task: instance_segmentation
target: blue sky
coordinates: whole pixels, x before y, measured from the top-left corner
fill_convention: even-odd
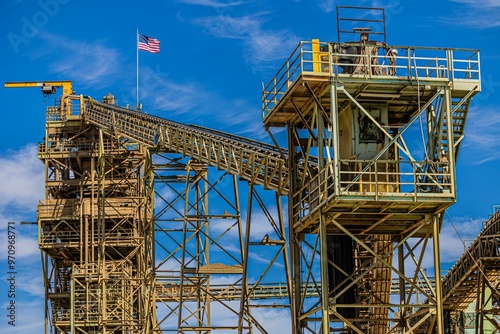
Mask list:
[[[281,0],[196,0],[121,2],[61,0],[4,0],[0,5],[0,20],[2,55],[0,81],[73,80],[75,91],[98,99],[110,92],[116,96],[120,105],[135,105],[136,61],[136,27],[142,33],[161,40],[160,54],[140,53],[140,82],[141,102],[148,113],[178,121],[197,124],[269,142],[262,126],[261,109],[261,87],[271,79],[299,41],[315,38],[332,42],[336,40],[335,5],[377,6],[386,8],[388,44],[475,48],[481,50],[482,92],[473,101],[458,164],[458,202],[449,211],[450,217],[464,239],[473,238],[495,204],[499,204],[500,140],[500,108],[496,98],[500,91],[500,54],[498,44],[500,33],[500,0],[385,1]],[[46,105],[53,105],[53,99],[42,97],[38,89],[0,89],[1,112],[0,133],[0,254],[6,249],[5,229],[8,221],[35,221],[36,201],[43,198],[43,164],[36,159],[36,143],[44,138],[44,113]],[[20,301],[26,306],[40,311],[43,292],[39,254],[36,242],[36,228],[18,225],[18,262],[24,273],[19,276]],[[446,219],[441,240],[443,260],[448,268],[464,249],[448,219]],[[36,333],[42,330],[41,312],[32,312],[19,317],[19,333],[33,329]],[[3,311],[6,302],[5,283],[3,278],[0,287],[0,304]],[[1,312],[0,330],[6,327],[5,318]],[[1,255],[1,268],[5,268],[5,255]]]

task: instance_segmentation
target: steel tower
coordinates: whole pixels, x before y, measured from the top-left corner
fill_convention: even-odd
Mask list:
[[[47,301],[46,317],[52,321],[49,325],[58,333],[112,333],[139,332],[152,326],[155,306],[150,297],[154,287],[150,270],[152,266],[152,215],[144,181],[146,162],[146,149],[133,140],[123,140],[110,133],[82,121],[79,111],[84,102],[82,97],[63,95],[60,106],[48,107],[46,118],[46,134],[44,142],[39,144],[39,158],[45,163],[46,185],[46,198],[38,204],[39,244],[43,254],[44,281]]]
[[[345,332],[354,333],[408,333],[435,327],[438,333],[443,333],[442,287],[440,277],[439,235],[443,211],[456,201],[455,164],[471,99],[480,89],[479,52],[474,50],[386,45],[383,9],[338,7],[339,42],[332,43],[317,40],[301,42],[263,91],[263,119],[266,128],[286,127],[288,140],[290,187],[288,200],[294,295],[294,320],[296,332],[313,333]],[[421,265],[426,252],[432,252],[436,279],[434,286]],[[393,277],[399,281],[399,296],[391,298],[390,290]],[[312,282],[319,298],[309,298],[306,293]],[[340,40],[348,33],[348,41]]]

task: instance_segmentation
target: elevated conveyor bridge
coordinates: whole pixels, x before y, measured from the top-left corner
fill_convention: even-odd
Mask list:
[[[475,304],[475,312],[474,317],[476,334],[489,332],[485,328],[500,330],[498,321],[500,301],[499,287],[500,269],[500,212],[496,212],[485,224],[481,232],[465,250],[463,254],[442,279],[443,295],[443,304],[445,315],[445,331],[452,333],[462,332],[465,326],[463,317],[469,307]],[[414,332],[419,333],[427,333],[430,323],[421,315],[411,320],[413,324],[421,322],[424,326],[420,325]]]
[[[461,316],[471,304],[475,302],[475,321],[476,333],[486,333],[494,328],[499,332],[500,300],[499,282],[500,274],[500,212],[496,212],[486,223],[481,232],[465,251],[452,268],[448,272],[443,279],[443,300],[445,312],[448,322],[448,326],[451,330],[455,326],[462,327]]]
[[[287,163],[276,147],[268,144],[206,128],[182,124],[146,114],[95,101],[90,99],[82,112],[84,120],[101,127],[106,128],[125,137],[138,141],[147,147],[176,152],[224,170],[245,180],[275,191],[282,195],[287,195],[289,178]]]
[[[481,278],[485,279],[489,282],[485,286],[495,286],[495,283],[500,276],[500,213],[496,213],[492,218],[487,221],[482,231],[466,250],[451,269],[447,273],[443,279],[443,300],[446,310],[463,311],[477,298],[478,285]]]

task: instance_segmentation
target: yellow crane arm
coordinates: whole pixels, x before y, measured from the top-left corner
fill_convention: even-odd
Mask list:
[[[72,81],[46,81],[42,82],[5,82],[4,85],[5,88],[16,88],[37,87],[41,87],[42,93],[47,94],[55,94],[55,87],[62,87],[63,91],[63,95],[73,95],[74,93],[72,87]]]

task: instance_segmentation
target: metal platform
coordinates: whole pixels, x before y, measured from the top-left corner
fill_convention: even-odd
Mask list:
[[[357,100],[375,103],[388,103],[390,112],[391,124],[405,124],[417,110],[419,105],[424,106],[442,87],[451,86],[452,97],[464,97],[470,92],[479,92],[481,87],[479,51],[471,49],[419,47],[411,46],[380,46],[383,52],[371,56],[349,55],[353,59],[351,64],[345,62],[346,55],[339,52],[333,43],[314,41],[302,41],[274,77],[263,90],[262,97],[263,120],[266,127],[283,126],[302,122],[296,110],[307,111],[314,101],[310,93],[323,97],[322,103],[328,103],[330,84],[335,83],[339,92],[339,112],[343,102],[348,100],[347,93]]]

